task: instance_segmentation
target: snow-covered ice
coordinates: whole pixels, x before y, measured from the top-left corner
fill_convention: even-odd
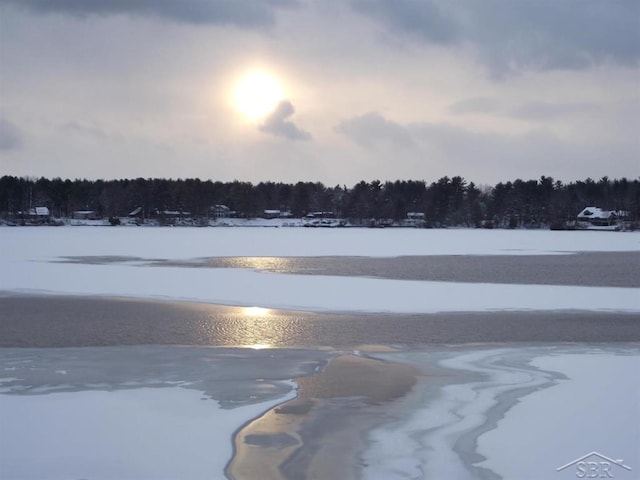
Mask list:
[[[55,263],[63,256],[122,256],[146,259],[180,260],[220,256],[285,256],[512,255],[591,251],[640,251],[640,233],[467,230],[270,229],[208,228],[15,228],[0,228],[0,291],[9,292],[118,296],[200,301],[221,304],[321,311],[420,312],[515,310],[588,310],[640,312],[640,289],[630,288],[460,283],[281,274],[229,268],[149,267],[137,261],[101,264]],[[560,466],[592,451],[624,460],[634,471],[615,471],[615,478],[636,478],[640,465],[640,350],[637,344],[595,346],[573,345],[432,347],[374,356],[413,364],[426,371],[414,390],[390,409],[384,423],[370,433],[368,447],[362,454],[365,478],[541,478],[575,478],[575,470],[555,471]],[[193,387],[168,382],[157,388],[132,383],[113,390],[99,384],[59,391],[48,388],[15,394],[0,388],[0,478],[222,478],[222,469],[231,456],[231,433],[259,413],[295,394],[291,391],[258,403],[226,410]],[[51,376],[60,386],[72,381],[74,364],[51,364]],[[0,369],[2,385],[21,383],[24,371],[12,364]],[[455,375],[430,376],[431,369],[438,367]]]
[[[295,396],[294,391],[276,400],[224,410],[214,401],[202,398],[202,392],[176,387],[144,388],[109,391],[81,391],[24,396],[0,395],[0,478],[25,480],[30,479],[68,480],[74,478],[89,478],[93,480],[196,479],[209,480],[224,477],[223,471],[232,454],[231,436],[239,426],[277,404]]]
[[[297,386],[288,379],[312,373],[327,357],[327,352],[279,349],[277,355],[265,350],[142,345],[125,347],[91,347],[40,349],[0,348],[0,372],[7,371],[0,380],[0,478],[9,480],[38,479],[179,479],[224,479],[223,471],[233,452],[232,434],[241,426],[274,406],[295,396]]]
[[[181,259],[221,256],[367,256],[390,257],[404,255],[529,255],[587,251],[640,251],[640,232],[600,232],[578,231],[453,229],[374,229],[358,228],[336,229],[274,228],[192,228],[98,227],[94,228],[72,227],[15,227],[0,229],[0,242],[3,257],[18,260],[43,260],[68,255],[84,256],[97,255],[114,255],[149,258]]]
[[[530,364],[539,370],[560,372],[567,377],[552,388],[537,391],[521,399],[498,424],[496,429],[483,434],[478,440],[478,452],[487,459],[478,464],[508,478],[541,478],[549,475],[549,466],[558,468],[588,453],[595,451],[615,459],[624,459],[632,468],[632,473],[614,467],[610,474],[615,478],[637,478],[640,470],[640,349],[626,352],[614,349],[586,348],[575,353],[555,352],[533,359]],[[573,468],[556,474],[558,479],[575,478],[577,470]],[[504,447],[504,438],[511,438],[508,454]],[[534,418],[530,412],[540,412]]]
[[[170,267],[147,267],[136,261],[101,265],[55,262],[68,256],[155,258],[173,260],[215,256],[368,255],[375,256],[453,254],[547,254],[560,251],[640,251],[640,233],[622,233],[526,231],[446,230],[297,229],[183,228],[87,228],[62,227],[58,228],[0,228],[0,290],[29,293],[67,294],[138,297],[313,311],[424,313],[454,311],[521,310],[591,310],[640,311],[640,292],[635,288],[590,287],[461,283],[266,273],[247,269]]]
[[[392,421],[371,432],[368,449],[362,454],[362,462],[366,465],[364,479],[436,478],[482,478],[531,479],[576,478],[576,469],[572,467],[557,473],[557,468],[593,451],[624,461],[633,471],[620,469],[612,473],[618,478],[636,478],[640,463],[640,351],[637,345],[592,347],[578,346],[544,346],[511,348],[410,351],[396,354],[382,354],[383,358],[408,362],[427,370],[418,386],[404,401],[405,405]],[[437,362],[441,366],[459,373],[473,372],[473,379],[435,389],[427,368]]]
[[[575,478],[576,468],[556,472],[557,468],[593,451],[624,461],[632,470],[613,471],[615,478],[632,479],[640,466],[640,350],[637,344],[599,345],[565,345],[424,347],[388,353],[359,353],[386,360],[411,364],[424,372],[410,394],[388,406],[353,465],[362,465],[362,479],[442,478],[471,479],[498,478],[510,479]],[[243,358],[259,358],[244,351],[143,346],[134,347],[106,347],[54,349],[0,349],[0,359],[28,379],[2,378],[5,387],[0,393],[0,477],[15,479],[52,479],[87,478],[96,479],[221,478],[232,453],[231,435],[243,424],[273,406],[295,396],[294,388],[249,405],[250,393],[233,408],[224,408],[190,380],[201,377],[201,368],[181,368],[183,381],[158,381],[158,371],[175,378],[176,371],[155,367],[157,354],[172,364],[180,358],[209,370],[206,365],[242,363],[236,373],[251,382],[251,361],[243,363]],[[272,379],[297,369],[295,363],[305,364],[323,358],[317,351],[277,351],[262,356],[272,362]],[[103,373],[118,372],[99,384],[85,384],[94,362]],[[212,376],[223,386],[230,378],[227,365]],[[140,383],[140,374],[146,372],[156,385]],[[128,370],[124,368],[137,355],[144,361]],[[70,372],[65,376],[55,376],[61,364]]]

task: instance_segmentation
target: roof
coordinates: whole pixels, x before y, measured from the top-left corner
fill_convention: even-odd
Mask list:
[[[616,212],[607,210],[603,210],[598,207],[585,207],[578,215],[578,217],[594,218],[607,219],[611,217],[616,215]]]
[[[158,215],[159,214],[170,216],[188,216],[192,214],[190,212],[182,211],[165,210],[157,211]]]
[[[32,209],[28,210],[30,215],[43,216],[49,216],[50,214],[48,207],[44,206],[46,207],[36,207]]]

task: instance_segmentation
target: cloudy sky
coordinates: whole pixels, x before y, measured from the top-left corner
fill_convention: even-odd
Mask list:
[[[640,1],[634,0],[139,0],[0,0],[0,174],[71,178],[194,177],[226,181],[313,181],[350,186],[360,180],[433,179],[457,175],[482,184],[544,175],[567,181],[606,176],[636,178],[640,175]]]

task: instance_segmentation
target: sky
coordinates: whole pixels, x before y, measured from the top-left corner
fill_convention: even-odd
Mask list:
[[[150,177],[282,182],[313,181],[350,186],[359,181],[409,179],[430,181],[458,175],[477,184],[550,176],[559,181],[640,176],[640,5],[637,0],[247,0],[0,0],[0,175],[99,179]]]

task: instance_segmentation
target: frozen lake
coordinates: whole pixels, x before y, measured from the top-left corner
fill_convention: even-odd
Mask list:
[[[578,463],[556,470],[592,452],[622,462],[607,466],[614,478],[634,478],[640,468],[640,303],[639,272],[640,233],[546,231],[211,228],[6,228],[0,231],[0,478],[43,478],[305,478],[576,478]],[[604,460],[596,455],[582,461],[600,462]]]
[[[103,227],[11,228],[0,228],[0,267],[6,273],[0,276],[0,291],[147,298],[305,311],[414,313],[547,310],[640,311],[640,301],[637,294],[640,232],[563,232],[541,231],[376,229],[230,228],[117,228]]]

